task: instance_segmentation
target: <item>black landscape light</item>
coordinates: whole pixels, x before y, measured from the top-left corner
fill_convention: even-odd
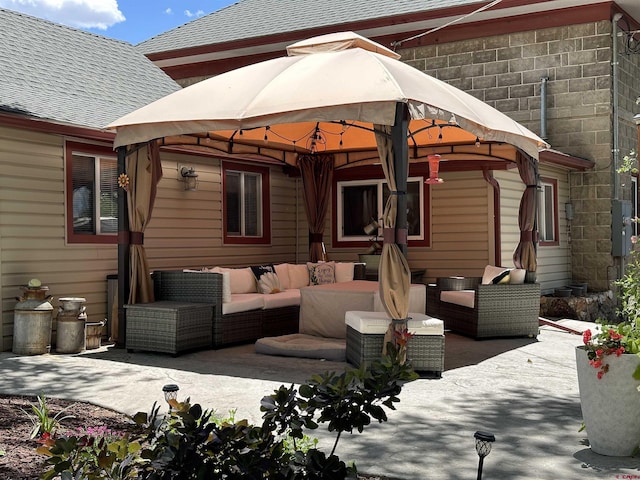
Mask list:
[[[175,400],[177,397],[177,393],[179,389],[178,385],[174,384],[168,384],[163,386],[162,390],[164,394],[165,401],[168,403],[172,400]]]
[[[477,453],[479,457],[479,462],[478,469],[477,480],[481,480],[482,476],[482,471],[484,458],[491,452],[492,444],[495,440],[495,436],[489,432],[476,431],[474,435],[476,441],[475,445]]]

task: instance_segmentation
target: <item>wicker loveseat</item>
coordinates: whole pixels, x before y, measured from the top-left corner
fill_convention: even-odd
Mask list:
[[[517,337],[522,336],[537,337],[539,324],[540,292],[540,285],[536,283],[512,284],[482,284],[482,277],[445,277],[437,279],[437,283],[429,287],[427,306],[427,313],[444,321],[445,328],[457,333],[475,338]]]

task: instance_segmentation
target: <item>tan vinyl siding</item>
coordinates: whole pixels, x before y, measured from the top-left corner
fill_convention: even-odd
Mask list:
[[[569,284],[571,280],[568,234],[568,228],[564,206],[569,200],[569,192],[568,175],[566,170],[540,165],[540,176],[547,178],[552,178],[558,180],[558,202],[559,246],[538,246],[537,253],[538,267],[536,278],[540,284],[543,292],[551,292],[556,288]],[[519,240],[518,214],[521,195],[525,188],[516,170],[494,172],[494,177],[499,181],[501,196],[501,220],[502,242],[501,246],[502,260],[502,265],[506,267],[513,267],[513,253]]]
[[[498,182],[500,186],[500,213],[501,235],[501,251],[500,266],[514,268],[513,258],[513,254],[519,242],[520,236],[518,221],[519,210],[521,198],[525,188],[519,175],[517,168],[513,169],[493,172],[494,177]]]
[[[570,284],[572,280],[570,250],[570,228],[566,218],[565,204],[569,202],[569,196],[570,190],[567,171],[545,165],[540,165],[540,175],[543,177],[556,179],[558,187],[558,223],[559,245],[555,246],[538,246],[538,267],[537,279],[541,284],[542,293],[549,293],[560,287]]]
[[[13,324],[13,310],[22,285],[35,276],[49,287],[55,314],[60,296],[85,297],[89,321],[101,321],[107,317],[107,287],[106,276],[117,272],[117,245],[65,244],[64,139],[58,136],[0,127],[0,165],[4,174],[0,178],[0,269],[2,308],[2,321],[0,325],[1,350],[10,350],[12,346]],[[222,188],[219,159],[203,156],[194,156],[162,151],[163,173],[151,222],[145,234],[145,243],[151,269],[197,267],[219,265],[247,265],[268,262],[293,262],[297,260],[296,243],[296,221],[306,229],[306,220],[301,201],[301,191],[296,190],[296,179],[288,177],[279,166],[270,166],[271,214],[271,245],[222,245]],[[193,166],[198,174],[198,191],[185,191],[178,174],[178,164]],[[307,235],[297,241],[307,249]]]
[[[11,350],[13,329],[13,310],[22,288],[31,278],[39,278],[49,289],[54,307],[58,305],[57,299],[68,295],[87,298],[87,312],[90,321],[98,321],[106,318],[106,275],[116,270],[117,251],[115,245],[65,245],[64,156],[62,137],[0,127],[0,165],[4,174],[0,178],[0,243],[2,318],[0,332],[2,350]]]
[[[222,240],[223,216],[221,164],[219,159],[203,157],[191,157],[170,152],[162,152],[163,177],[159,185],[153,216],[145,236],[145,243],[151,268],[198,268],[204,266],[227,265],[247,265],[267,262],[295,262],[295,220],[298,206],[295,200],[296,191],[294,179],[285,175],[279,166],[270,167],[271,217],[271,245],[224,245]],[[198,175],[198,191],[184,191],[183,183],[179,181],[178,165],[188,165],[193,167]]]

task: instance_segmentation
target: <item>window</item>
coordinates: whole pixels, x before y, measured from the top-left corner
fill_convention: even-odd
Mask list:
[[[362,170],[359,175],[354,173],[358,169],[351,169],[354,171],[340,177],[340,173],[336,172],[338,178],[335,183],[335,193],[334,206],[335,212],[334,247],[359,247],[368,246],[372,237],[368,236],[364,233],[364,227],[374,220],[380,221],[387,200],[390,194],[389,188],[384,178],[371,178],[382,175],[370,169],[366,171]],[[428,187],[424,183],[424,176],[414,175],[408,178],[407,189],[407,205],[408,239],[410,246],[429,246],[429,240],[427,232],[428,226]],[[365,179],[352,179],[358,176]],[[378,235],[382,235],[381,227]]]
[[[555,245],[559,244],[557,185],[557,179],[541,178],[541,190],[538,196],[538,219],[539,241],[540,245],[544,246]]]
[[[85,144],[67,142],[66,147],[66,174],[67,182],[66,187],[67,209],[67,242],[72,243],[117,243],[118,215],[117,198],[118,194],[117,179],[117,158],[111,148]]]
[[[270,212],[269,189],[269,168],[223,162],[224,218],[224,244],[270,244]]]

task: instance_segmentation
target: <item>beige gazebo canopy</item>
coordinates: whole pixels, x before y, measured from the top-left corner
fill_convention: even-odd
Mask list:
[[[120,147],[123,165],[125,152],[135,150],[134,146],[154,141],[160,145],[190,145],[196,148],[205,147],[226,155],[280,162],[298,166],[299,158],[322,154],[323,158],[330,158],[334,168],[365,162],[381,161],[392,193],[383,218],[385,238],[381,261],[380,287],[387,311],[393,319],[406,319],[409,278],[409,269],[403,253],[406,249],[406,188],[408,164],[436,153],[446,162],[482,160],[515,161],[527,186],[521,208],[521,244],[517,249],[516,265],[536,270],[533,236],[538,151],[549,146],[543,140],[515,121],[471,95],[399,61],[399,54],[350,31],[303,40],[287,48],[288,56],[251,65],[210,78],[167,96],[120,118],[107,127],[116,131],[115,147]],[[140,290],[136,283],[148,278],[131,275],[132,291]],[[148,157],[150,172],[155,162],[151,153]],[[132,180],[129,196],[134,195],[136,182]]]

